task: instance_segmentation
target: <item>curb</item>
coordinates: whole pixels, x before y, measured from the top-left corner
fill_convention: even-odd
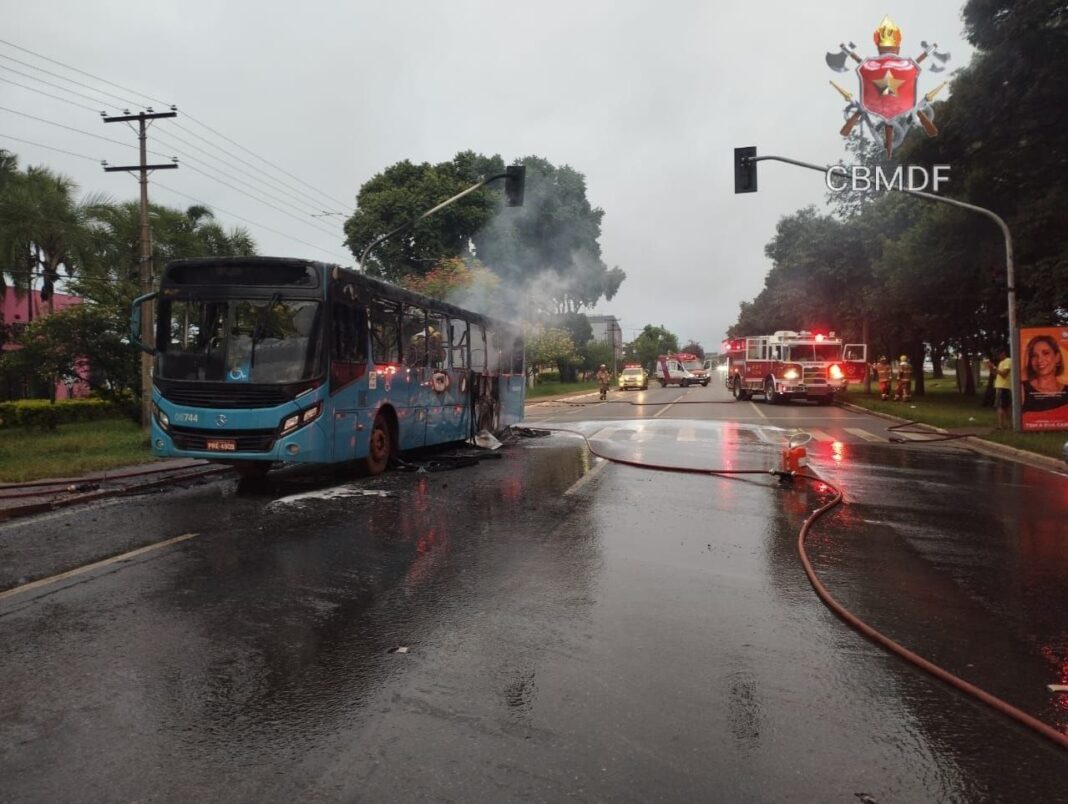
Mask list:
[[[231,468],[227,466],[213,466],[202,470],[172,475],[126,486],[95,491],[15,506],[0,510],[0,523],[89,502],[136,493],[148,489],[230,472]]]
[[[972,451],[990,456],[1003,458],[1044,470],[1063,476],[1068,475],[1068,465],[1057,459],[1009,446],[987,441],[976,436],[967,436],[960,439],[961,443]],[[846,402],[838,402],[839,406],[848,410],[903,424],[912,421],[878,411],[874,411]],[[949,431],[921,422],[920,425],[940,434],[952,435]]]

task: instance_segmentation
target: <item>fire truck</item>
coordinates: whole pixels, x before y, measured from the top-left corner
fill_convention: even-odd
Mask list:
[[[868,371],[866,344],[845,344],[832,332],[825,334],[806,331],[778,331],[770,335],[733,339],[724,342],[722,349],[728,360],[725,382],[737,400],[747,400],[760,393],[765,401],[773,404],[794,399],[808,399],[827,406],[852,382],[862,382]]]
[[[708,385],[711,378],[710,373],[696,355],[687,353],[660,355],[657,360],[656,377],[662,388],[671,385],[678,385],[684,388],[692,384]]]

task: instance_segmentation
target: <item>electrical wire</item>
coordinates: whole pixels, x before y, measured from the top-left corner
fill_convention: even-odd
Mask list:
[[[266,190],[230,173],[214,164],[203,162],[203,160],[210,159],[217,162],[217,158],[212,156],[198,147],[168,133],[167,138],[156,135],[155,139],[165,145],[174,148],[180,157],[186,160],[191,159],[195,162],[199,161],[206,167],[231,180],[244,185],[255,192],[261,193],[271,199],[288,206],[304,217],[312,217],[312,213],[293,204],[284,198],[272,194]],[[181,152],[181,147],[169,141],[170,136],[188,146],[206,155],[202,156],[191,157]],[[252,176],[252,181],[262,181]]]
[[[222,208],[169,187],[156,180],[153,185],[169,192],[221,212],[256,227],[313,248],[338,259],[342,263],[351,261],[352,257],[343,257],[322,247],[272,228]]]
[[[138,145],[114,139],[52,121],[47,119],[6,107],[0,105],[0,111],[5,111],[23,117],[68,130],[90,137],[107,142],[125,147],[137,149]],[[148,153],[165,158],[170,158],[170,155],[163,154],[149,149]]]
[[[229,157],[242,162],[277,184],[312,201],[317,206],[321,205],[320,198],[325,198],[347,210],[352,210],[352,205],[330,197],[314,186],[240,144],[183,110],[182,114],[191,121],[249,154],[279,172],[315,191],[316,196],[311,196],[305,192],[269,175],[259,167],[215,144],[198,133],[176,123],[176,127],[207,143]],[[165,106],[173,106],[136,90],[131,89],[0,38],[0,43],[93,79]],[[145,107],[140,103],[95,87],[4,54],[0,52],[0,58],[4,58],[29,68],[120,101],[125,105]],[[96,99],[39,79],[34,79],[90,100]]]
[[[82,154],[73,152],[25,139],[6,134],[0,133],[0,139],[6,139],[32,145],[38,147],[95,162],[99,164],[102,160]]]
[[[49,71],[32,64],[1,53],[0,57],[45,74],[74,84],[120,101],[123,106],[131,105],[136,106],[142,105],[135,102],[131,102],[109,92],[104,91],[54,72]],[[113,108],[117,108],[114,104],[108,103]]]
[[[244,190],[218,178],[205,171],[201,170],[193,165],[185,164],[184,167],[202,175],[212,180],[248,197],[322,233],[330,236],[339,237],[341,233],[331,231],[315,225],[313,222],[305,220],[280,207],[256,197]]]
[[[44,60],[80,74],[130,93],[141,96],[156,103],[164,105],[171,105],[163,101],[160,101],[135,90],[124,87],[123,86],[102,78],[29,49],[15,44],[7,40],[0,39],[0,43],[37,57]],[[130,105],[140,106],[141,104],[134,102]],[[62,77],[66,80],[73,80]]]
[[[44,91],[0,76],[0,81],[2,81],[35,93],[93,112],[97,112],[98,110],[81,103],[49,93]]]
[[[100,99],[79,92],[45,80],[0,64],[0,70],[4,70],[45,85],[99,104],[101,103]],[[108,107],[115,108],[110,104],[102,104]]]

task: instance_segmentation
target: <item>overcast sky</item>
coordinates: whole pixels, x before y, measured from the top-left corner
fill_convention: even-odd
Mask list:
[[[138,2],[123,0],[21,2],[1,0],[0,106],[136,145],[136,136],[122,124],[103,124],[95,110],[137,108],[18,63],[14,59],[141,103],[151,101],[13,48],[14,44],[180,108],[177,121],[161,120],[150,129],[150,148],[164,155],[183,154],[183,167],[152,176],[152,201],[182,208],[196,199],[212,206],[223,224],[247,226],[263,253],[354,263],[342,243],[341,216],[309,213],[350,212],[359,185],[397,160],[440,162],[467,148],[512,159],[533,153],[586,174],[590,201],[606,210],[601,241],[605,262],[628,273],[617,297],[592,311],[618,315],[629,341],[645,323],[659,324],[715,350],[740,305],[758,294],[770,265],[762,252],[780,216],[825,199],[821,176],[781,164],[761,164],[759,194],[733,195],[732,152],[737,145],[822,164],[839,159],[842,98],[827,84],[831,77],[855,91],[856,78],[832,74],[823,55],[842,41],[855,41],[862,56],[876,55],[870,34],[887,12],[903,30],[902,54],[917,56],[924,38],[952,53],[951,69],[966,65],[971,51],[963,39],[959,3],[923,0],[824,2],[595,2],[546,0],[522,4],[474,0],[363,2]],[[137,151],[0,110],[0,146],[18,153],[22,165],[43,163],[74,178],[85,192],[104,192],[119,200],[136,198],[136,182],[128,174],[106,173],[86,157],[135,164]],[[14,70],[102,99],[89,101],[16,74]],[[210,178],[206,173],[282,207],[288,216]],[[265,158],[292,175],[282,175],[233,143]],[[222,156],[196,134],[250,163]],[[85,109],[45,97],[43,91],[84,104]],[[80,156],[63,155],[13,138],[67,150]],[[936,83],[925,73],[921,92]]]

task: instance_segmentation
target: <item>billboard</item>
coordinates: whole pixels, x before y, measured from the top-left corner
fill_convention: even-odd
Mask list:
[[[1022,384],[1022,426],[1024,431],[1068,430],[1068,327],[1046,327],[1042,328],[1021,328],[1020,333],[1019,353],[1021,362],[1020,373]]]

